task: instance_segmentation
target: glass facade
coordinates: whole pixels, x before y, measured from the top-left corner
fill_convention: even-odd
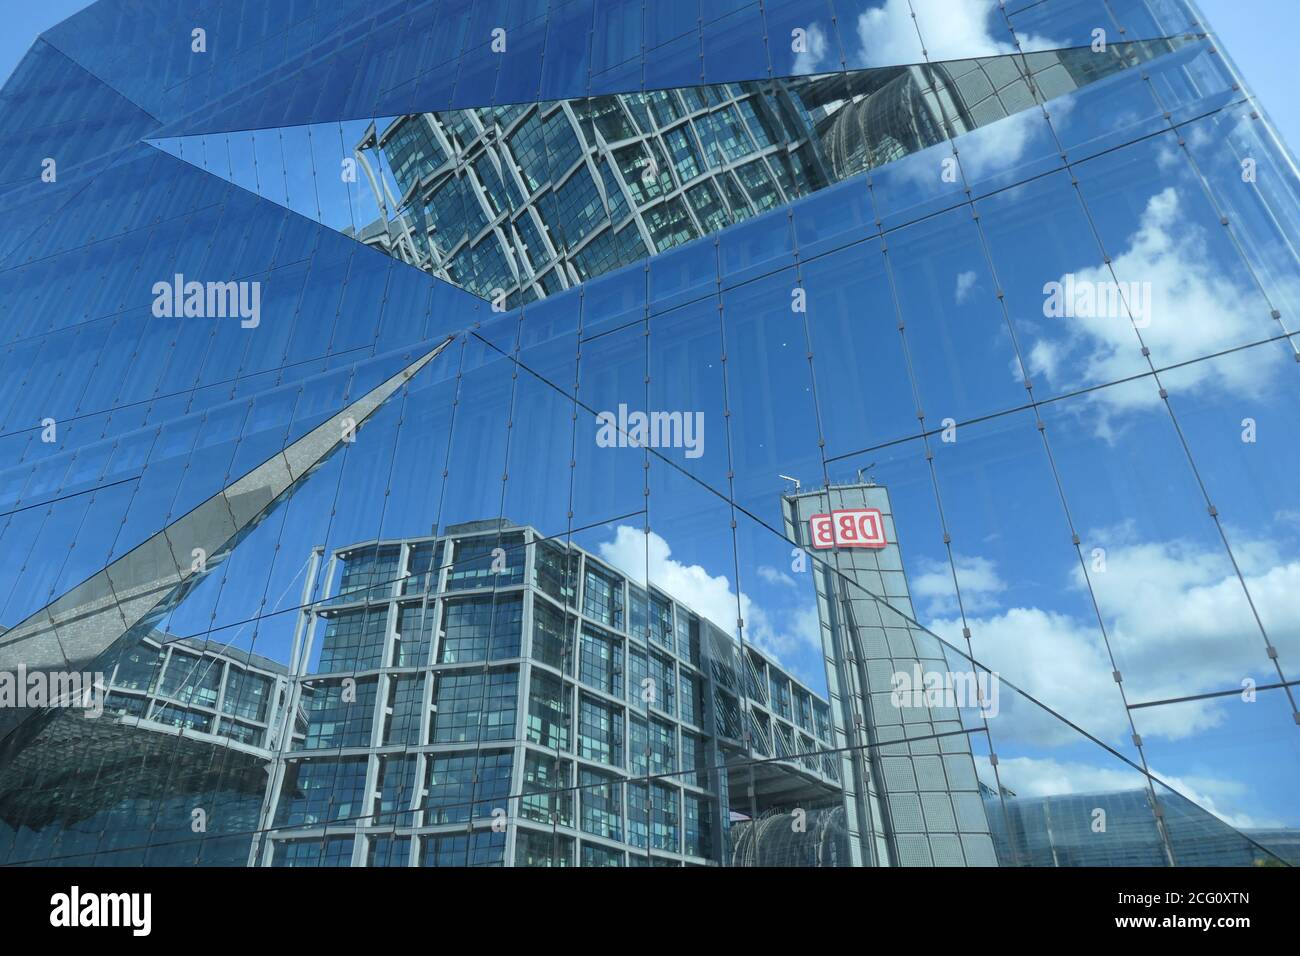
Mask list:
[[[1202,15],[1184,0],[694,0],[654,5],[618,0],[101,0],[41,36],[0,93],[0,316],[0,861],[7,865],[442,866],[1290,866],[1300,844],[1300,513],[1292,478],[1300,465],[1300,176]]]

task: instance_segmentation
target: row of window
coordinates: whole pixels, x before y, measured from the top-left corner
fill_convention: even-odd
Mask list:
[[[366,795],[367,757],[293,762],[287,766],[275,817],[277,827],[291,827],[358,822],[368,825],[412,826],[417,822],[416,811],[423,811],[423,826],[490,821],[495,831],[502,832],[509,813],[512,761],[511,750],[483,750],[428,755],[423,779],[417,789],[415,755],[387,757],[379,761],[378,799],[371,804]],[[588,834],[635,847],[710,858],[715,850],[716,806],[712,799],[657,781],[630,780],[580,767],[575,791],[573,762],[529,751],[525,757],[522,792],[516,811],[523,820],[578,829]]]
[[[825,184],[824,163],[810,153],[808,144],[762,156],[758,153],[807,140],[814,128],[794,86],[777,89],[759,84],[723,85],[572,101],[573,121],[565,109],[544,103],[516,123],[524,107],[490,108],[411,115],[398,122],[380,149],[403,196],[423,177],[434,175],[422,194],[405,207],[419,256],[432,258],[422,264],[482,296],[523,288],[524,301],[551,294],[574,280],[560,284],[543,232],[571,259],[579,280],[592,278],[650,254],[672,248]],[[677,189],[670,166],[686,193],[644,211],[645,238],[634,221],[619,228],[630,212],[628,197],[640,209]],[[494,220],[510,212],[485,236],[490,214]],[[592,146],[599,146],[588,167],[582,160]],[[756,157],[728,172],[724,167],[750,156]],[[387,242],[387,230],[381,230],[376,241]]]

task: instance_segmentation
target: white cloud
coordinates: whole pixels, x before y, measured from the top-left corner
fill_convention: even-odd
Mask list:
[[[1089,575],[1109,629],[1111,642],[1126,669],[1125,680],[1131,700],[1157,699],[1238,686],[1243,678],[1266,676],[1263,640],[1257,628],[1251,608],[1226,552],[1219,548],[1207,549],[1187,541],[1128,543],[1112,531],[1095,533],[1094,542],[1105,549],[1106,571]],[[1300,561],[1282,561],[1272,543],[1239,536],[1232,547],[1254,603],[1274,642],[1293,647],[1300,638]],[[1076,588],[1085,586],[1082,571],[1076,568],[1071,574]],[[1259,669],[1251,672],[1244,669],[1257,660]]]
[[[1010,171],[1022,161],[1035,138],[1041,136],[1044,147],[1048,142],[1048,128],[1039,111],[1033,108],[1017,112],[959,135],[954,142],[960,156],[961,169],[972,185],[993,175]]]
[[[795,54],[793,70],[796,75],[811,75],[833,69],[839,66],[831,52],[831,47],[826,33],[820,24],[812,23],[805,30],[806,51]]]
[[[926,55],[932,61],[1004,55],[1016,52],[996,0],[885,0],[882,4],[860,14],[856,26],[862,61],[869,66],[898,65],[922,62]],[[1019,38],[1025,51],[1063,47],[1066,43],[1023,33]]]
[[[745,640],[780,662],[811,647],[821,649],[815,607],[771,611],[755,602],[743,591],[738,597],[726,575],[712,575],[700,565],[683,563],[673,558],[670,546],[662,536],[619,524],[613,541],[601,543],[598,548],[599,556],[635,580],[648,580],[735,639],[738,612],[745,622]],[[814,685],[821,683],[821,676],[795,674]]]
[[[1142,542],[1131,540],[1131,530],[1124,527],[1091,533],[1088,544],[1104,547],[1106,570],[1089,573],[1130,703],[1234,689],[1248,676],[1262,682],[1270,676],[1262,642],[1244,593],[1225,552],[1184,541]],[[1016,607],[968,617],[976,659],[1096,737],[1126,747],[1130,729],[1112,674],[1113,666],[1095,619],[1031,607]],[[1300,561],[1283,561],[1269,542],[1242,538],[1233,545],[1254,603],[1275,644],[1300,645]],[[1185,739],[1222,723],[1238,698],[1228,697],[1136,711],[1137,727],[1145,738]],[[997,732],[1027,742],[1054,746],[1078,738],[1075,733],[1013,693],[1003,693]],[[923,564],[913,586],[913,595],[932,598],[939,610],[928,627],[955,646],[964,647],[961,618],[945,609],[942,568]],[[992,604],[1000,593],[1001,578],[991,561],[964,559],[971,579],[982,583],[973,590]],[[1081,569],[1073,568],[1063,586],[1081,596],[1086,585]]]
[[[1140,789],[1146,785],[1141,772],[1116,760],[1111,766],[1101,766],[1075,761],[1059,761],[1051,758],[999,757],[996,780],[1019,797],[1033,798],[1086,793],[1098,793]],[[986,756],[975,756],[979,777],[990,785],[995,778]]]
[[[1059,761],[1051,758],[999,757],[997,780],[1018,796],[1030,798],[1146,789],[1145,777],[1137,770],[1115,760],[1111,766],[1099,766],[1079,761]],[[1260,819],[1231,808],[1250,796],[1249,788],[1239,782],[1207,777],[1178,777],[1161,774],[1157,768],[1152,768],[1152,774],[1171,789],[1234,828],[1242,829],[1281,826],[1280,822],[1270,819]],[[986,757],[976,756],[979,777],[991,785],[995,777]],[[1156,784],[1157,797],[1162,796],[1162,788]]]
[[[976,272],[972,270],[967,270],[960,273],[956,278],[955,301],[959,304],[964,302],[975,285],[978,277]]]
[[[1140,333],[1157,364],[1164,366],[1199,358],[1251,340],[1258,335],[1257,317],[1249,309],[1255,298],[1233,281],[1209,251],[1202,229],[1185,213],[1185,198],[1171,185],[1148,199],[1137,227],[1113,259],[1114,279],[1104,263],[1073,272],[1074,286],[1110,287],[1115,282],[1149,284],[1149,324]],[[1026,359],[1032,376],[1045,378],[1056,391],[1115,381],[1148,369],[1140,354],[1141,345],[1127,314],[1097,314],[1032,320],[1026,323],[1036,334]],[[1182,367],[1178,378],[1182,389],[1209,389],[1255,399],[1268,393],[1269,367],[1248,354],[1240,353]],[[1090,393],[1087,401],[1110,412],[1155,407],[1161,402],[1154,384],[1147,382],[1135,387],[1110,387]],[[1064,274],[1052,281],[1065,283]]]
[[[1097,738],[1113,743],[1126,737],[1129,731],[1121,697],[1111,677],[1111,668],[1096,625],[1079,621],[1070,616],[1032,607],[1016,607],[989,616],[968,616],[974,659]],[[1042,746],[1064,746],[1084,738],[1034,703],[1005,688],[1000,696],[1000,714],[991,720],[995,739]],[[965,648],[960,617],[932,620],[928,627],[952,645]],[[1181,719],[1173,730],[1187,723]]]
[[[766,565],[762,565],[757,568],[757,574],[761,579],[770,584],[778,585],[793,588],[797,587],[797,582],[788,574],[770,566]]]
[[[933,0],[917,11],[918,20],[914,24],[910,0],[886,0],[881,6],[867,10],[858,16],[857,32],[862,54],[862,61],[871,66],[910,64],[924,61],[918,25],[925,37],[925,48],[931,60],[954,59],[995,55],[1012,51],[1010,44],[995,42],[989,30],[990,13],[997,8],[994,0]]]
[[[967,613],[978,613],[998,606],[996,595],[1005,590],[1007,586],[997,573],[995,562],[983,557],[954,554],[952,568],[944,562],[923,558],[918,565],[919,572],[909,578],[910,591],[913,598],[925,603],[925,613],[933,616],[955,613],[958,608],[953,582],[953,567],[956,573],[957,583],[961,590],[962,601]]]

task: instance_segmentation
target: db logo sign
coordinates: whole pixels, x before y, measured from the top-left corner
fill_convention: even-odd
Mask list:
[[[817,549],[827,549],[843,547],[860,547],[876,549],[884,548],[887,544],[881,513],[876,509],[855,509],[815,515],[809,519],[812,548]]]

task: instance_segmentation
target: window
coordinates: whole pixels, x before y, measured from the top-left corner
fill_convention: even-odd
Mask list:
[[[564,826],[573,826],[572,763],[549,756],[530,752],[525,757],[523,792],[520,813],[524,818],[549,824],[554,822]]]
[[[339,613],[326,613],[325,628],[317,670],[321,673],[347,672],[381,667],[383,660],[383,652],[387,627],[387,612],[385,607],[361,609]]]
[[[658,90],[645,94],[649,107],[657,122],[662,127],[671,123],[683,115],[675,92],[671,90]]]
[[[231,665],[228,673],[225,691],[222,701],[222,713],[256,721],[266,721],[272,682],[270,678],[246,672]]]
[[[628,799],[628,843],[637,847],[671,851],[676,852],[679,848],[679,792],[676,788],[657,783],[650,784],[648,801],[646,783],[629,781],[627,785]]]
[[[263,738],[266,733],[264,728],[249,726],[234,721],[223,720],[217,732],[235,741],[256,746],[263,746]]]
[[[364,821],[377,825],[412,826],[415,821],[410,806],[416,793],[416,755],[380,757],[377,783],[381,792],[373,821]]]
[[[605,228],[579,250],[572,253],[572,263],[583,281],[612,270],[620,264],[620,252],[618,238],[611,229]]]
[[[713,805],[709,800],[688,793],[684,795],[684,823],[685,853],[696,857],[713,858]]]
[[[522,534],[484,535],[455,541],[450,549],[453,555],[453,564],[448,574],[446,588],[450,591],[477,588],[504,587],[523,583],[524,552]]]
[[[401,548],[397,545],[379,547],[375,546],[341,555],[344,564],[338,596],[348,596],[353,599],[382,596],[389,593],[392,584],[399,576]],[[369,588],[373,593],[365,593]]]
[[[602,867],[611,866],[620,867],[625,865],[624,852],[585,842],[581,846],[581,867]]]
[[[590,235],[607,221],[603,202],[587,167],[583,164],[555,191],[557,203],[558,226],[566,244],[571,247],[579,245],[586,236]]]
[[[170,704],[158,704],[150,718],[156,722],[203,732],[210,732],[213,718],[207,714]]]
[[[369,837],[366,867],[403,867],[408,865],[411,842],[411,837],[382,836],[377,835]]]
[[[715,687],[714,700],[718,733],[734,740],[741,740],[741,727],[739,707],[735,698]]]
[[[472,189],[463,178],[449,173],[428,193],[429,198],[425,205],[425,212],[433,231],[434,240],[440,253],[446,257],[462,240],[475,238],[487,225],[487,219]]]
[[[571,838],[559,836],[551,833],[539,833],[521,828],[516,835],[516,866],[538,867],[545,866],[572,866],[573,842]]]
[[[813,731],[813,720],[812,701],[810,695],[802,689],[795,688],[795,719],[800,728],[806,731]]]
[[[578,749],[579,755],[585,758],[616,766],[623,766],[623,718],[621,708],[607,704],[587,694],[579,694]]]
[[[680,693],[679,698],[682,721],[700,726],[702,706],[699,697],[700,691],[698,682],[695,677],[683,671],[679,676]]]
[[[216,659],[184,654],[174,650],[164,672],[160,690],[163,695],[185,703],[192,703],[207,707],[215,707],[223,668],[222,663]]]
[[[697,668],[700,666],[700,627],[698,618],[679,606],[675,615],[676,643],[676,651],[681,658]]]
[[[649,209],[645,212],[645,219],[657,251],[661,252],[671,247],[684,243],[696,237],[695,228],[680,197],[675,197]]]
[[[636,585],[629,583],[628,590],[628,614],[629,622],[628,631],[631,637],[642,642],[647,640],[649,623],[647,595],[645,591]]]
[[[527,739],[544,747],[551,748],[568,749],[570,745],[571,705],[571,692],[562,679],[539,670],[533,670],[531,679],[526,730]]]
[[[621,579],[588,565],[584,577],[583,613],[605,625],[617,629],[622,629],[624,624],[623,587]]]
[[[343,747],[361,747],[370,745],[378,681],[370,679],[357,681],[318,683],[311,684],[313,691],[307,705],[308,726],[303,746],[308,749]]]
[[[814,709],[816,731],[818,738],[824,741],[831,741],[831,731],[828,706],[815,702]]]
[[[576,579],[578,558],[577,554],[567,553],[561,546],[545,541],[539,541],[534,544],[534,583],[543,593],[566,606],[572,605],[576,597]]]
[[[422,867],[479,867],[504,866],[506,833],[486,829],[467,834],[433,836],[423,837]]]
[[[761,158],[738,168],[738,173],[741,181],[746,188],[755,206],[760,212],[775,207],[784,201],[776,184],[765,162]]]
[[[654,700],[657,694],[657,690],[649,679],[647,660],[645,652],[630,644],[628,652],[628,685],[630,698],[639,709],[643,709]]]
[[[517,705],[518,675],[514,668],[493,670],[487,673],[458,671],[441,673],[436,676],[435,695],[436,706],[432,742],[437,743],[513,739]]]
[[[389,683],[389,697],[385,722],[384,743],[392,745],[416,745],[420,743],[422,718],[424,709],[424,676],[394,676]]]
[[[621,106],[618,98],[610,96],[591,98],[588,115],[596,130],[608,142],[614,142],[636,136],[637,132]]]
[[[769,666],[769,686],[771,707],[777,714],[788,719],[792,716],[790,683],[784,675]]]
[[[533,606],[533,639],[532,654],[535,659],[567,674],[572,674],[575,666],[575,652],[574,645],[575,619],[562,613],[543,600],[535,600]]]
[[[119,663],[117,672],[114,679],[114,685],[121,688],[142,690],[152,693],[165,657],[165,651],[141,643],[124,655]]]
[[[534,113],[510,135],[507,142],[531,194],[544,185],[551,179],[548,167],[546,144],[539,115]]]
[[[700,117],[697,122],[709,165],[714,167],[731,162],[753,151],[754,147],[745,131],[739,115],[733,106],[727,106],[717,111]]]
[[[697,146],[688,124],[667,132],[665,136],[679,179],[685,183],[699,176],[701,163]]]
[[[438,581],[438,567],[436,561],[438,542],[423,542],[410,546],[407,569],[409,575],[403,580],[401,590],[403,594],[422,593],[436,589]]]
[[[581,803],[581,828],[584,832],[616,841],[622,841],[622,784],[619,778],[583,768],[580,772],[579,783],[579,796]]]
[[[652,591],[650,597],[650,640],[672,652],[674,648],[674,636],[673,611],[671,601]]]
[[[706,747],[702,740],[689,732],[682,730],[681,735],[681,768],[686,771],[680,778],[684,783],[703,788],[708,786],[707,777]]]
[[[512,760],[511,751],[484,751],[477,754],[471,752],[431,754],[427,759],[424,824],[429,825],[467,822],[472,818],[493,818],[493,810],[505,810],[510,790]]]
[[[436,609],[433,605],[407,604],[399,607],[398,611],[396,640],[393,653],[393,665],[398,667],[425,666],[429,661],[433,627],[436,617]]]
[[[343,867],[350,866],[353,852],[354,837],[334,837],[323,840],[318,839],[276,842],[272,862],[274,867]]]
[[[623,657],[622,640],[588,625],[583,626],[580,654],[579,678],[583,683],[617,697],[623,697]]]
[[[461,663],[517,657],[520,652],[522,627],[522,596],[518,594],[486,595],[468,598],[448,598],[443,601],[443,625],[438,657],[438,663]]]
[[[676,682],[673,664],[669,659],[651,651],[649,658],[651,686],[655,693],[649,702],[651,706],[671,715],[675,713]]]
[[[559,181],[563,176],[581,157],[583,150],[576,131],[563,109],[558,109],[543,121],[546,151],[550,165],[550,174],[549,178],[552,182]]]
[[[609,218],[612,223],[617,223],[627,216],[630,208],[618,177],[607,159],[603,157],[599,159],[598,164],[606,196],[606,206]]]
[[[349,820],[362,816],[367,812],[365,786],[368,759],[362,757],[339,760],[290,761],[286,764],[284,781],[276,814],[276,826],[313,826],[325,823]]]
[[[676,756],[676,733],[674,725],[652,717],[649,722],[648,737],[650,756],[650,775],[658,775],[677,771]]]
[[[540,269],[550,261],[551,255],[534,221],[530,212],[526,211],[513,222],[517,231],[522,250],[526,255],[526,261],[536,270]]]
[[[783,138],[761,107],[759,99],[755,97],[747,97],[738,104],[749,131],[756,141],[760,149],[775,145]]]
[[[423,173],[443,163],[444,156],[433,135],[425,116],[419,115],[401,121],[396,131],[382,147],[402,194],[406,193]]]

